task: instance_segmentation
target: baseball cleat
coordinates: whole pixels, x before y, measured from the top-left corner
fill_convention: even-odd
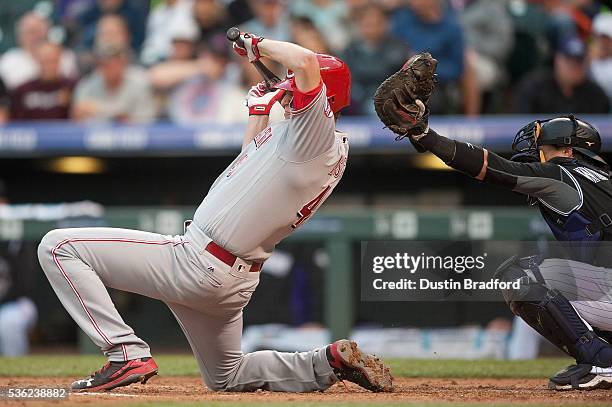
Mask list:
[[[342,381],[347,380],[373,392],[389,392],[393,391],[392,377],[388,369],[379,358],[362,352],[355,342],[347,340],[338,340],[327,347],[326,352],[327,358],[332,369],[337,378]]]
[[[157,374],[158,367],[152,357],[145,357],[147,358],[136,359],[125,362],[108,362],[99,370],[90,375],[90,377],[76,381],[71,384],[71,391],[75,392],[96,391],[104,390],[107,391],[122,386],[126,386],[138,382],[145,384],[149,378]]]
[[[612,368],[603,368],[585,364],[578,364],[569,366],[551,377],[548,386],[550,390],[564,391],[565,390],[581,390],[608,389],[612,389]]]

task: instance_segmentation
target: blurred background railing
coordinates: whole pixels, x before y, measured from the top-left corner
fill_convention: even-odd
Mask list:
[[[128,155],[142,156],[160,154],[166,156],[201,156],[235,154],[240,149],[245,125],[212,122],[205,125],[182,126],[168,123],[148,125],[79,124],[71,122],[13,122],[0,128],[0,156],[8,157],[49,156],[64,154],[79,155],[123,156]],[[536,116],[497,115],[472,118],[461,116],[435,116],[430,119],[431,127],[448,137],[486,147],[502,153],[510,151],[512,139],[517,129],[536,118]],[[409,154],[415,152],[404,143],[396,143],[391,132],[383,128],[378,119],[362,117],[341,117],[337,128],[349,134],[351,152],[363,154],[386,152],[399,152]],[[587,115],[581,117],[593,124],[603,136],[603,151],[612,152],[612,115]]]

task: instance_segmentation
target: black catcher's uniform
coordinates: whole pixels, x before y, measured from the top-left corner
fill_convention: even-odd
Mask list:
[[[592,252],[593,244],[586,244],[582,247],[576,242],[612,241],[612,183],[609,172],[590,163],[575,158],[557,157],[545,163],[524,163],[507,160],[495,154],[488,152],[486,173],[483,181],[506,187],[515,192],[529,196],[531,202],[537,204],[543,217],[558,241],[575,241],[577,251],[581,249],[583,253],[576,252],[574,259],[584,261],[597,266],[612,267],[612,250],[598,250],[596,254]],[[612,246],[603,245],[602,249]]]
[[[506,159],[477,146],[448,139],[431,130],[417,141],[412,140],[419,147],[430,151],[452,167],[481,181],[501,186],[529,197],[530,202],[537,204],[544,218],[557,240],[567,241],[571,260],[551,258],[542,260],[538,255],[520,259],[515,256],[507,260],[498,270],[497,277],[507,281],[521,280],[521,289],[503,291],[504,296],[513,312],[562,350],[575,358],[577,363],[552,377],[548,387],[559,390],[612,387],[612,303],[612,244],[605,243],[612,240],[612,183],[607,165],[593,150],[601,145],[599,134],[587,123],[571,117],[549,120],[548,135],[541,136],[546,122],[534,122],[530,128],[538,130],[527,135],[533,140],[528,154],[520,154],[517,161]],[[550,144],[572,147],[576,158],[557,157],[545,162],[535,162],[539,145]]]

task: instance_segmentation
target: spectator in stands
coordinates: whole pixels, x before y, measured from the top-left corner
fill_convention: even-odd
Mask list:
[[[200,43],[207,44],[212,38],[225,33],[230,26],[225,9],[219,0],[195,0],[193,7],[193,14],[199,30]]]
[[[155,115],[155,107],[152,92],[145,71],[138,67],[129,64],[129,50],[112,44],[101,44],[96,47],[97,66],[96,70],[79,81],[75,91],[74,102],[71,114],[74,119],[108,122],[139,123],[152,121]]]
[[[23,15],[33,10],[35,6],[41,0],[20,0],[16,1],[4,1],[0,2],[0,34],[0,55],[10,49],[15,47],[17,43],[15,34],[17,33],[16,25]]]
[[[131,47],[131,30],[126,21],[123,17],[117,14],[111,14],[103,16],[99,19],[96,28],[94,43],[94,47],[100,44],[112,44],[116,46],[128,49]]]
[[[358,31],[356,22],[361,9],[373,2],[370,0],[345,0],[344,2],[347,9],[347,13],[345,29],[346,29],[350,40],[358,36]],[[380,5],[389,13],[396,7],[388,7],[385,3],[385,1],[376,1]]]
[[[474,50],[474,65],[479,87],[483,92],[488,92],[499,88],[506,76],[504,69],[504,63],[512,49],[514,36],[512,21],[506,10],[506,0],[472,0],[461,15],[467,45]]]
[[[8,91],[1,78],[0,79],[0,125],[4,124],[8,121],[9,117],[9,111],[10,101]]]
[[[249,20],[253,18],[253,14],[249,4],[249,0],[226,0],[225,3],[228,16],[228,22],[229,26],[239,26]]]
[[[97,0],[54,0],[53,9],[54,21],[56,21],[62,25],[72,25],[75,19],[76,19],[85,11],[93,7]]]
[[[255,17],[243,24],[241,28],[243,31],[256,33],[264,37],[282,41],[286,41],[290,39],[290,33],[289,20],[286,3],[286,0],[249,0],[250,7]]]
[[[68,118],[74,83],[71,79],[63,77],[60,71],[60,66],[63,49],[58,45],[51,43],[43,43],[36,48],[35,57],[40,69],[38,77],[19,86],[11,93],[10,108],[10,120],[63,120]]]
[[[149,79],[155,93],[156,101],[160,118],[167,119],[166,105],[168,96],[177,85],[186,80],[201,73],[203,68],[201,63],[196,58],[196,47],[198,36],[197,27],[194,25],[176,25],[170,29],[171,33],[171,50],[167,59],[151,67],[148,71]]]
[[[356,114],[374,114],[374,107],[372,101],[373,94],[382,81],[401,67],[409,55],[409,46],[389,34],[389,21],[385,10],[379,5],[373,3],[363,7],[357,15],[357,26],[358,30],[357,37],[349,44],[342,57],[351,68],[352,86],[350,112]]]
[[[524,0],[508,2],[508,8],[514,29],[514,46],[506,62],[506,69],[508,70],[510,83],[513,86],[527,74],[543,65],[547,60],[549,56],[549,49],[546,36],[548,27],[550,23],[550,17],[544,8],[538,3]]]
[[[541,2],[549,16],[547,32],[551,47],[555,47],[560,40],[567,38],[578,37],[578,28],[575,20],[574,19],[574,7],[565,0],[543,0]]]
[[[17,25],[17,32],[16,32],[18,47],[10,49],[0,57],[0,76],[9,90],[13,89],[22,84],[37,77],[38,73],[38,66],[35,60],[34,55],[37,46],[46,41],[49,29],[49,22],[35,12],[31,12],[22,16]],[[74,53],[68,50],[64,50],[61,57],[60,66],[60,70],[65,77],[75,78],[77,74],[76,59]]]
[[[196,55],[196,48],[199,37],[196,25],[186,24],[182,25],[176,25],[171,31],[171,48],[168,57],[169,60],[178,61],[184,61],[193,60]]]
[[[207,60],[203,60],[200,54],[196,59],[190,58],[183,58],[185,50],[181,48],[183,42],[187,42],[187,38],[183,38],[178,41],[173,41],[174,44],[181,44],[172,53],[171,57],[167,60],[151,67],[148,72],[150,81],[153,87],[157,91],[167,91],[172,89],[183,82],[195,76],[201,75],[207,71],[209,67]],[[211,42],[218,42],[222,36],[218,36]],[[205,51],[203,54],[206,55]]]
[[[97,0],[96,3],[79,15],[77,23],[78,23],[80,34],[80,48],[85,49],[90,49],[94,47],[98,22],[104,15],[115,14],[120,15],[126,22],[130,32],[131,48],[138,53],[144,40],[144,35],[146,23],[146,16],[143,12],[142,8],[135,5],[132,1],[122,0]]]
[[[591,74],[594,80],[606,93],[612,104],[612,13],[607,13],[596,16],[593,23],[593,39],[591,53]]]
[[[206,47],[202,48],[193,73],[175,85],[168,99],[167,110],[169,119],[176,123],[189,125],[213,122],[218,123],[226,123],[245,122],[248,115],[241,114],[244,104],[245,95],[228,65],[230,58],[229,49],[224,34],[213,38]]]
[[[514,113],[553,113],[557,114],[568,113],[609,113],[610,106],[607,96],[599,86],[587,77],[588,67],[585,44],[578,38],[574,37],[562,41],[554,56],[554,67],[552,72],[548,69],[539,70],[527,76],[520,84],[518,90],[514,96]]]
[[[593,17],[600,11],[601,6],[599,1],[589,0],[543,0],[542,2],[551,19],[547,27],[549,40],[551,45],[555,46],[559,41],[573,36],[577,36],[586,41],[591,33]]]
[[[141,61],[146,65],[151,65],[166,59],[170,54],[172,47],[172,36],[174,27],[183,26],[190,30],[195,28],[195,23],[193,20],[193,2],[190,0],[165,0],[157,5],[150,13],[148,17],[146,35],[141,54]]]
[[[330,53],[330,50],[326,41],[321,32],[317,29],[312,21],[307,17],[293,17],[291,20],[291,35],[292,39],[291,41],[314,52],[321,53]]]
[[[408,0],[408,7],[397,8],[392,17],[391,30],[394,35],[408,42],[414,52],[428,51],[438,60],[437,72],[439,84],[430,101],[430,108],[433,113],[451,113],[457,110],[459,105],[458,94],[458,84],[464,71],[464,47],[463,30],[453,9],[442,0]]]
[[[85,73],[89,73],[95,68],[96,60],[94,53],[94,49],[100,44],[112,44],[121,48],[125,48],[130,50],[130,56],[132,56],[130,31],[125,20],[119,14],[108,14],[100,18],[97,23],[93,48],[79,49],[78,56],[80,70]]]
[[[323,34],[326,41],[332,49],[336,52],[345,48],[349,41],[349,34],[346,28],[348,13],[346,5],[343,0],[292,0],[290,10],[292,15],[300,17],[306,17],[311,20],[319,31]]]

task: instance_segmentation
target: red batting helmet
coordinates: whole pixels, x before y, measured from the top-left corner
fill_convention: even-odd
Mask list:
[[[331,55],[321,54],[315,54],[319,63],[321,76],[322,80],[326,87],[326,94],[332,111],[336,113],[350,104],[351,80],[351,75],[348,66],[340,59]],[[292,71],[289,71],[286,79],[273,87],[292,91],[297,89]]]

